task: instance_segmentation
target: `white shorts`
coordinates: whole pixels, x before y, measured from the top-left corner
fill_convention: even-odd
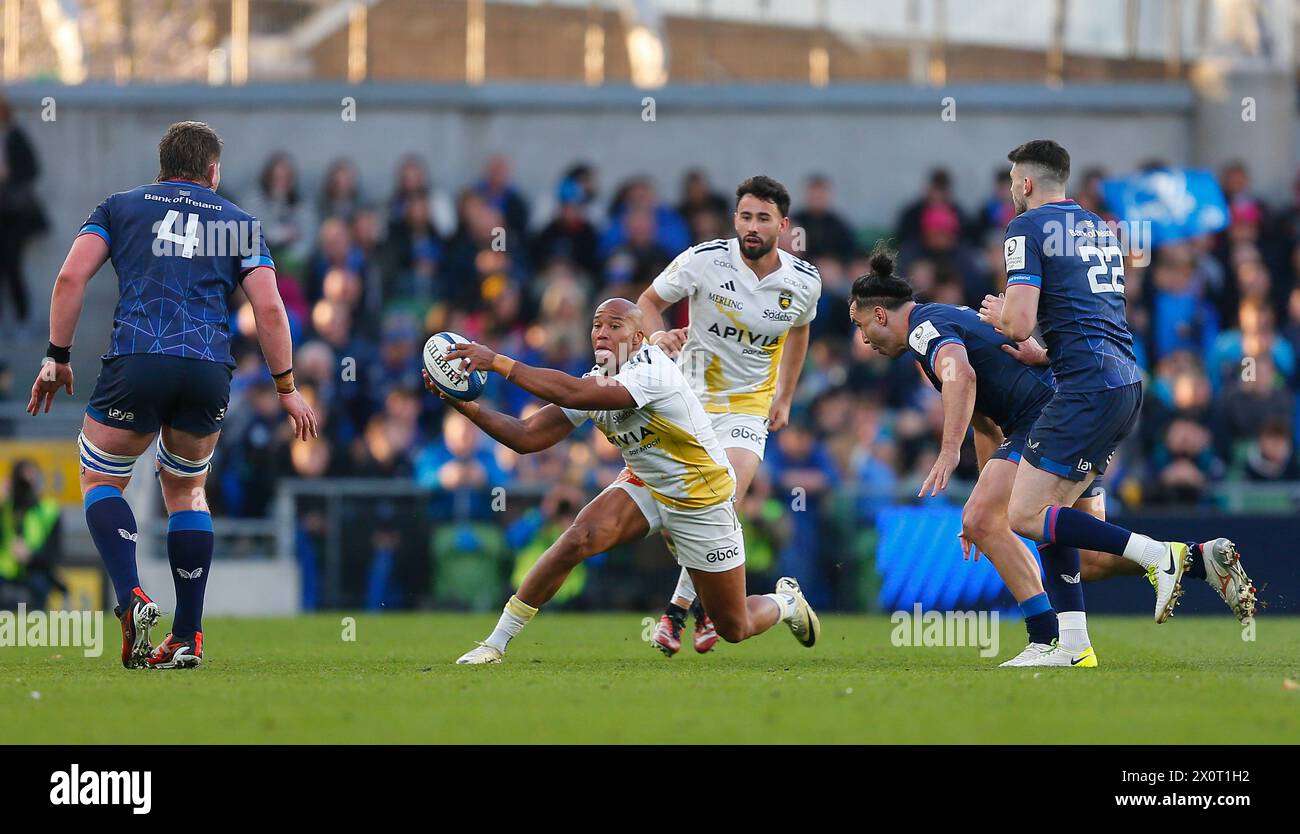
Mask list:
[[[649,527],[648,535],[667,530],[669,548],[680,566],[710,572],[722,572],[743,565],[745,561],[743,534],[732,500],[698,510],[675,509],[659,502],[642,482],[625,470],[607,489],[620,489],[631,497],[647,520]]]
[[[761,462],[763,458],[768,432],[767,428],[768,418],[760,416],[736,413],[710,413],[709,417],[720,445],[723,449],[738,448],[754,452]]]

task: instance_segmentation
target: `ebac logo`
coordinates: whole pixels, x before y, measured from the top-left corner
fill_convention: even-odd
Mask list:
[[[736,427],[731,430],[730,436],[734,438],[741,438],[756,442],[762,441],[764,438],[752,430],[744,427]]]
[[[733,546],[726,548],[722,548],[708,552],[705,557],[706,561],[710,563],[714,563],[721,562],[736,557],[739,553],[739,546]]]

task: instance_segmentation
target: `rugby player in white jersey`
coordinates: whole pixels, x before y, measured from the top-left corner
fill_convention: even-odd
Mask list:
[[[705,242],[682,252],[638,299],[652,342],[677,359],[687,379],[703,404],[737,479],[737,501],[743,500],[763,458],[768,432],[785,426],[808,348],[810,323],[814,319],[822,286],[816,267],[778,248],[777,242],[789,224],[790,196],[782,184],[762,174],[743,181],[736,190],[735,238]],[[697,599],[689,572],[682,570],[676,591],[652,635],[652,643],[669,658],[679,650],[686,612]],[[695,649],[704,654],[718,641],[705,606],[696,609]],[[689,299],[689,328],[664,331],[662,312],[682,299]]]
[[[465,360],[464,370],[493,371],[550,404],[523,420],[485,408],[475,401],[445,400],[499,442],[521,454],[549,449],[590,419],[622,453],[629,471],[590,502],[565,532],[543,553],[506,605],[495,629],[484,641],[458,659],[459,664],[500,663],[509,642],[556,593],[574,567],[587,558],[663,529],[670,533],[675,560],[691,575],[722,639],[738,643],[784,621],[802,645],[812,647],[820,632],[819,621],[792,577],[778,580],[774,594],[746,596],[743,531],[734,511],[735,477],[701,404],[677,366],[661,349],[646,342],[640,308],[629,300],[614,297],[595,310],[591,338],[598,365],[581,379],[555,370],[531,367],[478,344],[458,345],[446,355],[451,361]],[[426,386],[437,392],[426,371]]]

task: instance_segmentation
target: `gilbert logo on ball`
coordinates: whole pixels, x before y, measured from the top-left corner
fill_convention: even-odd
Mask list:
[[[470,340],[457,334],[449,332],[440,332],[429,338],[424,346],[423,361],[425,369],[438,388],[447,395],[465,401],[474,400],[482,393],[486,380],[486,374],[481,371],[467,372],[464,368],[465,360],[448,360],[446,354],[456,344],[468,344]]]

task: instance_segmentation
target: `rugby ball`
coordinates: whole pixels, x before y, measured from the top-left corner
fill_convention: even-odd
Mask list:
[[[457,334],[449,332],[440,332],[429,338],[424,346],[423,357],[424,368],[439,389],[447,395],[463,401],[473,400],[482,394],[486,381],[486,373],[482,371],[467,372],[462,368],[466,360],[448,360],[445,354],[456,344],[468,344],[470,340]]]

